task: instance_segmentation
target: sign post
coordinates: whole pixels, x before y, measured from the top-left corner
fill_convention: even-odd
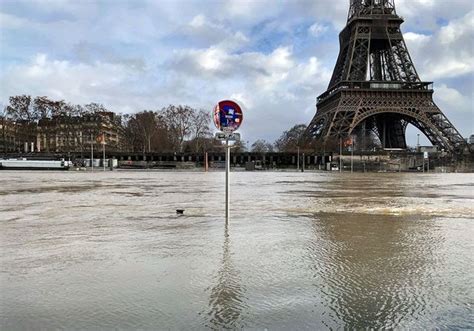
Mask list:
[[[225,100],[220,102],[214,107],[213,116],[215,127],[221,131],[216,134],[216,139],[225,140],[226,155],[225,160],[225,203],[225,207],[226,225],[230,216],[230,184],[229,180],[230,166],[230,147],[229,141],[240,141],[240,133],[234,133],[240,126],[243,120],[243,116],[242,111],[239,105],[232,101]]]
[[[229,217],[230,195],[230,185],[229,181],[230,165],[230,149],[229,140],[227,137],[226,142],[226,165],[225,169],[226,173],[225,175],[226,185],[225,198],[226,196],[226,209],[225,213],[226,217],[226,221],[228,221]]]

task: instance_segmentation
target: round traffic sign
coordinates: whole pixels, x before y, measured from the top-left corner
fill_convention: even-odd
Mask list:
[[[243,120],[243,114],[241,109],[239,105],[232,101],[228,100],[224,100],[219,102],[215,107],[213,117],[216,128],[224,132],[233,132],[239,128]]]

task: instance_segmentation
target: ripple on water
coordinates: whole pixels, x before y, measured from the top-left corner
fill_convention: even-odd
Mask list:
[[[472,218],[474,200],[472,175],[360,174],[292,173],[232,173],[231,220],[226,232],[223,217],[223,173],[123,172],[101,173],[2,173],[0,201],[0,290],[0,328],[5,330],[26,329],[266,329],[398,329],[472,328],[472,290],[474,286],[472,244],[474,233]],[[186,209],[185,215],[177,217],[176,208]]]

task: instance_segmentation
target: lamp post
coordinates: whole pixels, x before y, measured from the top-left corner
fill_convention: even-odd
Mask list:
[[[105,133],[102,134],[102,139],[103,155],[103,169],[104,173],[106,171],[105,158]]]
[[[299,156],[300,150],[299,145],[297,148],[297,171],[299,171],[300,165],[300,160]]]
[[[351,135],[351,173],[353,173],[353,165],[354,149],[354,139]]]
[[[304,172],[305,168],[305,154],[303,151],[302,156],[302,161],[303,159],[302,166],[302,172]]]
[[[93,167],[94,167],[93,163],[94,161],[93,157],[94,153],[93,148],[93,135],[91,132],[91,171],[93,171]]]
[[[339,161],[339,171],[342,172],[342,135],[340,138],[340,146]]]

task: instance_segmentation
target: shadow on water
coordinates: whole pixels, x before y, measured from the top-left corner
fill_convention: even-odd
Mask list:
[[[242,318],[242,311],[246,308],[245,297],[245,288],[242,286],[239,272],[235,267],[232,260],[232,256],[230,248],[230,237],[228,227],[228,222],[226,221],[225,225],[223,249],[223,253],[220,267],[215,278],[216,284],[210,289],[209,306],[209,310],[207,313],[209,319],[205,322],[205,326],[209,328],[218,330],[225,329],[234,329],[243,327]]]
[[[444,241],[443,236],[430,221],[390,215],[346,214],[340,213],[317,213],[312,223],[312,238],[307,247],[308,259],[312,262],[309,266],[314,272],[315,285],[325,306],[329,307],[328,319],[323,323],[331,328],[368,329],[380,329],[413,326],[413,321],[420,326],[430,324],[429,316],[425,316],[425,310],[430,306],[443,304],[443,299],[437,296],[431,276],[436,273],[437,265],[446,261],[440,261],[438,252]]]

